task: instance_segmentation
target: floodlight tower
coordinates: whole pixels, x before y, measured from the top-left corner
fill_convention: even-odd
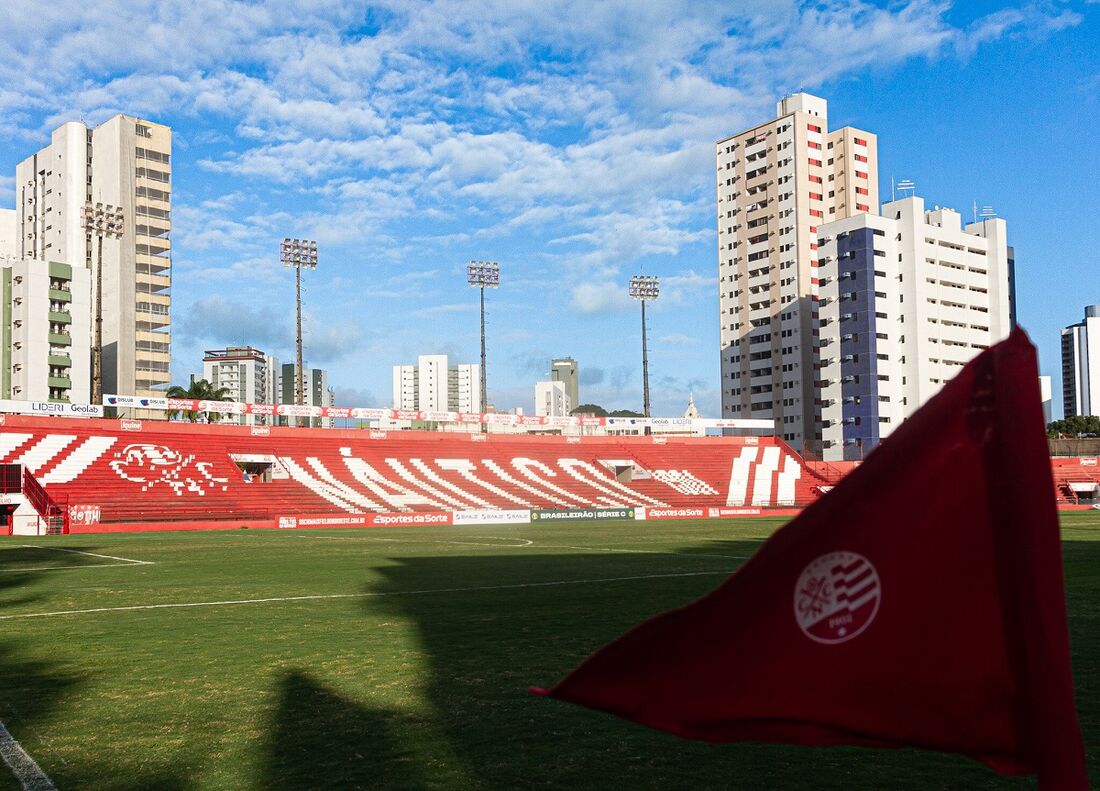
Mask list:
[[[485,288],[499,288],[499,266],[497,262],[477,261],[471,261],[467,268],[467,277],[470,287],[480,288],[480,349],[481,353],[480,368],[480,411],[483,416],[487,410],[486,338],[485,327]]]
[[[317,241],[283,238],[280,249],[280,259],[285,267],[294,267],[296,274],[296,364],[295,401],[296,405],[304,405],[304,380],[301,297],[301,269],[315,270],[318,262]]]
[[[124,219],[122,209],[108,204],[88,201],[82,208],[81,222],[89,239],[93,235],[98,238],[98,245],[95,288],[94,341],[92,363],[92,402],[97,405],[102,403],[102,344],[103,248],[104,238],[122,239],[124,227]]]
[[[659,295],[659,286],[657,276],[636,275],[631,277],[629,288],[629,293],[631,297],[640,301],[641,305],[642,337],[643,391],[643,411],[646,418],[650,417],[650,401],[648,367],[646,315],[645,305],[647,301],[657,299]]]

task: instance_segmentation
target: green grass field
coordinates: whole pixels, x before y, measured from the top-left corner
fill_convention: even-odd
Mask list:
[[[963,757],[922,751],[703,744],[684,741],[584,709],[528,695],[527,685],[553,683],[593,650],[645,618],[710,591],[781,523],[773,520],[600,523],[328,531],[246,531],[0,539],[0,719],[60,789],[410,788],[909,789],[1033,788],[1031,778],[1004,778]],[[1094,783],[1100,776],[1100,512],[1063,518],[1069,608],[1079,709]],[[20,786],[0,764],[0,791]]]

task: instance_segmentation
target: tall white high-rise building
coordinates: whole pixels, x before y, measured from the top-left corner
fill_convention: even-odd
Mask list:
[[[1100,415],[1100,304],[1085,307],[1085,317],[1081,322],[1064,328],[1061,333],[1062,361],[1063,410],[1065,417]]]
[[[237,347],[232,346],[224,349],[206,350],[203,362],[203,377],[216,388],[224,388],[229,391],[228,396],[233,401],[264,404],[278,403],[280,394],[278,386],[281,373],[277,359],[249,346]],[[267,424],[271,422],[266,416],[226,414],[221,422],[237,422],[241,424]]]
[[[820,293],[820,398],[823,420],[823,457],[827,460],[859,460],[938,391],[973,357],[1011,332],[1010,285],[1006,221],[989,218],[963,227],[959,213],[947,208],[926,209],[921,197],[911,197],[883,204],[881,216],[865,214],[825,224],[818,228]]]
[[[124,220],[123,238],[103,240],[102,302],[103,392],[154,396],[169,383],[170,336],[167,330],[170,323],[171,128],[125,115],[117,115],[92,130],[78,122],[68,122],[53,132],[50,144],[16,166],[16,191],[18,254],[24,259],[62,263],[91,272],[92,308],[90,322],[94,322],[99,240],[82,228],[82,209],[88,202],[121,207]]]
[[[393,408],[426,411],[457,412],[478,412],[480,408],[480,366],[476,364],[449,365],[448,355],[419,355],[417,365],[395,365],[392,370]]]
[[[817,231],[821,224],[863,213],[878,214],[877,136],[851,127],[829,130],[825,99],[799,92],[777,102],[776,117],[716,143],[722,416],[774,420],[776,434],[799,448],[814,452],[821,448],[821,415],[815,392],[816,381],[818,272]]]

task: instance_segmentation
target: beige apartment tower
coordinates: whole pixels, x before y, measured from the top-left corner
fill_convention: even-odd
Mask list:
[[[171,223],[171,130],[167,126],[118,114],[92,130],[78,122],[69,122],[53,132],[50,144],[16,166],[17,239],[22,257],[42,261],[60,262],[89,270],[94,338],[96,271],[100,240],[85,231],[81,222],[81,209],[87,202],[121,207],[124,220],[123,238],[102,240],[102,279],[103,393],[152,396],[169,384],[170,349]]]
[[[826,100],[799,92],[777,102],[777,117],[716,143],[722,416],[774,420],[776,433],[799,450],[815,455],[820,453],[822,436],[821,409],[817,396],[818,312],[819,291],[817,226],[861,213],[878,214],[877,136],[851,127],[829,131]]]

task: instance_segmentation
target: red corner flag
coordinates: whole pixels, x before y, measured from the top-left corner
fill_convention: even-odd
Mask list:
[[[1034,348],[1018,328],[1009,339],[981,354],[829,493],[774,535],[715,591],[684,607],[653,618],[594,654],[550,691],[534,691],[601,710],[684,737],[720,742],[744,740],[819,745],[912,746],[967,754],[1004,773],[1037,773],[1043,789],[1087,789],[1082,741],[1073,701],[1059,531],[1040,403]]]

